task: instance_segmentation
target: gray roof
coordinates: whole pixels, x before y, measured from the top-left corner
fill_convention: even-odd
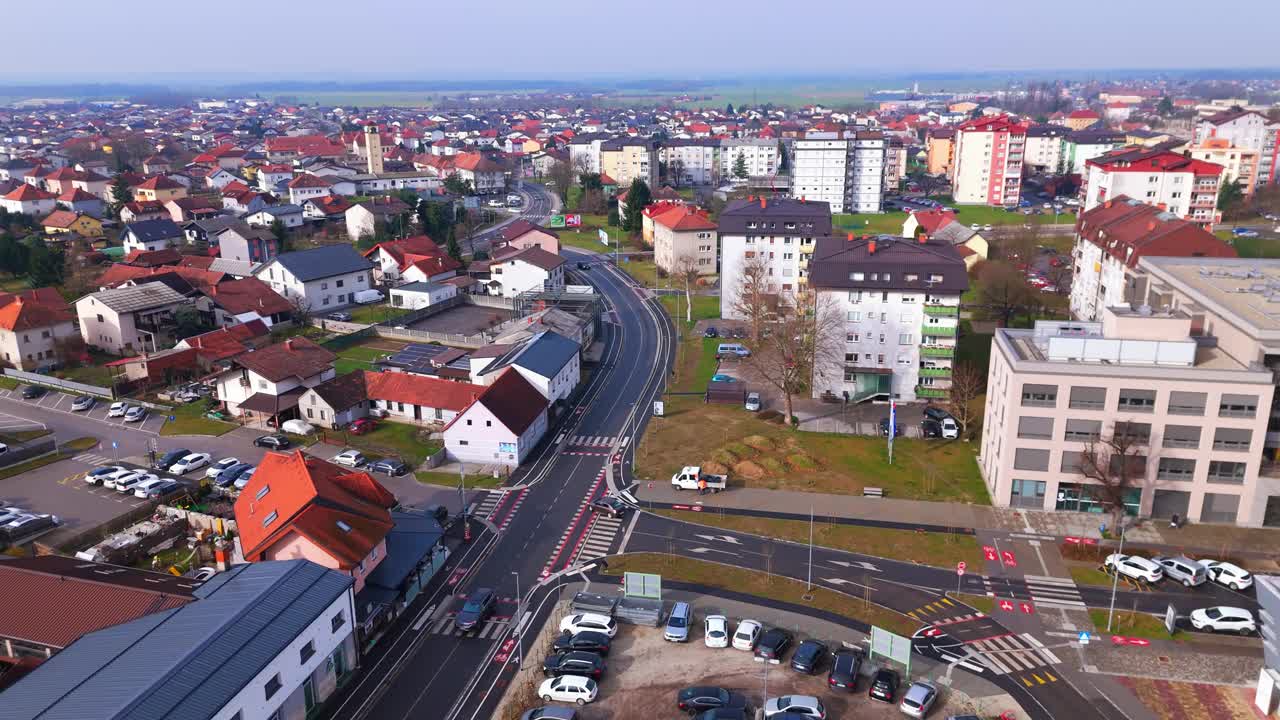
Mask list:
[[[392,292],[429,292],[433,290],[442,288],[447,286],[435,282],[423,281],[418,281],[401,285],[392,288]]]
[[[303,213],[303,209],[301,205],[293,204],[280,204],[278,205],[268,206],[259,211],[274,216]]]
[[[372,269],[373,263],[364,257],[350,245],[337,244],[281,254],[275,259],[296,278],[303,282],[355,272]]]
[[[287,649],[300,632],[352,586],[352,578],[304,560],[243,564],[219,574],[194,592],[198,600],[182,607],[149,615],[134,621],[85,635],[4,692],[4,702],[0,704],[0,720],[80,720],[84,718],[144,720],[171,718],[194,720],[211,718],[234,698],[272,659]]]
[[[90,297],[118,313],[134,312],[185,302],[185,296],[162,282],[153,281],[134,286],[126,286],[94,293]]]
[[[763,201],[759,200],[732,200],[719,215],[718,221],[721,234],[744,235],[790,235],[810,237],[831,235],[832,221],[829,202],[782,198],[769,198]],[[793,223],[797,226],[793,229],[785,228],[787,223]],[[758,225],[754,228],[747,227],[753,222]]]
[[[181,228],[169,218],[164,218],[130,223],[123,228],[123,233],[132,233],[139,241],[144,242],[181,238],[183,234]]]
[[[394,525],[386,537],[386,551],[384,559],[366,578],[366,589],[370,586],[398,590],[414,569],[430,552],[443,536],[443,530],[435,518],[422,511],[415,510],[410,512],[394,511],[390,512]]]
[[[229,274],[242,278],[251,276],[257,264],[250,261],[235,260],[218,257],[213,260],[208,269],[211,271]]]
[[[543,377],[552,378],[579,352],[579,344],[552,331],[545,331],[540,333],[526,343],[515,348],[485,367],[480,374],[488,374],[499,370],[510,365],[515,365],[534,372]]]
[[[816,289],[856,289],[877,291],[894,290],[914,290],[944,294],[962,294],[968,287],[967,268],[955,247],[948,242],[932,237],[925,243],[888,235],[852,239],[825,237],[817,240],[809,265],[809,284]],[[933,274],[941,277],[941,281],[930,281]],[[854,272],[862,272],[861,279],[855,279]],[[879,280],[886,274],[890,280]]]

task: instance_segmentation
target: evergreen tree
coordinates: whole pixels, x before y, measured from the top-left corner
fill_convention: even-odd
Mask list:
[[[29,266],[29,247],[20,242],[14,237],[4,234],[0,239],[0,272],[4,272],[16,277],[25,274]]]
[[[270,230],[277,242],[278,253],[288,252],[290,249],[290,244],[288,240],[288,231],[282,220],[275,218],[270,226]]]
[[[41,238],[35,237],[31,243],[29,255],[27,274],[29,284],[34,287],[56,286],[62,284],[65,273],[64,255],[62,250],[52,250]]]
[[[132,201],[132,194],[127,182],[122,175],[117,175],[111,186],[111,193],[112,199],[111,208],[111,214],[118,219],[121,211],[126,204]]]
[[[736,157],[733,165],[732,172],[734,177],[745,180],[748,176],[748,171],[745,158],[745,154],[739,153]]]
[[[446,252],[448,256],[460,262],[462,261],[462,252],[455,233],[454,229],[451,225],[447,231],[447,235]]]
[[[790,168],[785,143],[780,139],[777,144],[777,153],[779,158],[778,165],[778,174],[788,174]]]
[[[1222,183],[1217,200],[1217,208],[1225,214],[1229,214],[1239,206],[1244,200],[1244,193],[1239,181],[1234,181]]]
[[[627,210],[623,224],[623,230],[634,234],[642,231],[642,210],[652,203],[652,194],[646,182],[640,178],[634,178],[627,192],[626,202]]]
[[[1174,110],[1173,102],[1169,96],[1163,96],[1157,105],[1157,110],[1159,114],[1166,116],[1173,114]]]
[[[728,103],[726,106],[725,113],[730,116],[734,115],[735,113],[734,107],[732,103]]]

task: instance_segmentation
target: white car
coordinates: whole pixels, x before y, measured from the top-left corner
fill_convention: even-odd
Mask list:
[[[1121,574],[1132,579],[1153,583],[1158,582],[1164,578],[1164,572],[1160,565],[1153,561],[1146,558],[1115,553],[1108,556],[1104,561],[1104,569],[1117,571]]]
[[[592,613],[583,613],[567,616],[562,619],[559,628],[562,632],[567,631],[574,635],[584,631],[593,631],[607,634],[611,638],[615,636],[618,630],[618,626],[615,620],[609,616]]]
[[[110,405],[107,415],[108,418],[119,417],[123,417],[131,408],[130,404],[123,402],[115,402]]]
[[[173,482],[157,477],[147,480],[135,484],[131,489],[134,496],[140,498],[146,498],[150,490],[164,483]]]
[[[208,464],[211,458],[210,454],[206,453],[191,453],[182,458],[168,468],[169,473],[175,475],[183,475],[194,470],[204,467]]]
[[[212,479],[217,477],[222,471],[240,463],[239,458],[232,457],[224,458],[206,468],[205,477]]]
[[[316,431],[314,426],[301,419],[293,419],[284,422],[281,426],[281,430],[288,433],[299,435],[310,435]]]
[[[366,459],[360,451],[352,449],[348,449],[341,452],[332,458],[333,463],[353,468],[359,467],[365,463]]]
[[[941,434],[944,439],[957,439],[959,436],[959,427],[957,421],[951,417],[947,417],[942,420],[940,424],[940,430]]]
[[[704,621],[704,643],[707,648],[725,648],[729,646],[729,628],[727,618],[722,615],[707,615]]]
[[[732,641],[732,648],[747,651],[753,651],[756,643],[762,631],[762,626],[758,621],[747,619],[743,619],[739,624],[734,634]]]
[[[117,489],[120,482],[131,482],[135,480],[136,476],[145,475],[145,472],[137,469],[128,469],[119,473],[106,476],[101,485],[107,489]]]
[[[117,465],[111,466],[102,466],[97,468],[85,474],[84,481],[88,484],[99,484],[109,477],[131,471],[130,469]]]
[[[803,695],[792,695],[768,699],[764,706],[764,717],[768,719],[786,714],[787,718],[798,717],[813,718],[817,720],[825,720],[827,711],[818,697]]]
[[[146,408],[139,406],[131,407],[125,412],[124,419],[125,422],[136,422],[144,420],[147,416],[148,412]]]
[[[546,702],[569,702],[584,705],[595,700],[598,694],[598,687],[595,681],[590,678],[573,675],[564,675],[559,677],[547,679],[539,686],[538,695]]]
[[[1249,572],[1232,563],[1220,561],[1202,559],[1197,562],[1204,568],[1210,580],[1236,591],[1246,590],[1253,585],[1253,577]]]
[[[115,484],[115,490],[120,493],[130,493],[138,487],[150,481],[159,479],[158,475],[140,472],[136,474],[117,480]]]
[[[1196,630],[1207,630],[1213,632],[1231,632],[1245,635],[1254,634],[1257,630],[1257,625],[1252,613],[1245,609],[1226,606],[1216,606],[1191,611],[1189,618],[1191,623]]]

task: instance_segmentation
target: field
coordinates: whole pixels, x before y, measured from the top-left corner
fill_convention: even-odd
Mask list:
[[[371,304],[354,308],[349,311],[352,316],[351,322],[363,324],[374,324],[410,313],[409,309],[383,304]]]
[[[369,338],[358,344],[336,351],[338,358],[335,362],[335,371],[340,375],[356,370],[375,370],[374,361],[385,355],[394,353],[404,347],[406,343],[374,337]]]
[[[172,421],[166,421],[162,426],[160,432],[161,436],[180,435],[202,435],[219,436],[239,426],[237,424],[209,419],[204,417],[204,413],[208,408],[207,403],[198,401],[177,406],[170,410],[169,414],[176,418]]]
[[[660,301],[670,316],[686,329],[691,328],[693,324],[700,320],[716,319],[720,317],[720,297],[695,294],[692,299],[692,322],[687,321],[686,298],[683,293],[678,295],[661,295]]]
[[[429,431],[425,428],[413,424],[380,420],[374,429],[362,435],[357,435],[343,431],[333,431],[330,435],[341,435],[346,446],[357,449],[372,458],[396,457],[412,467],[417,467],[429,456],[443,447],[441,441],[428,439]]]
[[[1236,250],[1240,257],[1249,258],[1275,258],[1280,257],[1280,239],[1263,237],[1247,238],[1248,237],[1233,238],[1229,230],[1219,230],[1213,234],[1232,245]]]

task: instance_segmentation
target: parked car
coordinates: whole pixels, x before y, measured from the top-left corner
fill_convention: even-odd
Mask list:
[[[1245,609],[1225,606],[1216,606],[1191,611],[1189,618],[1192,626],[1198,630],[1206,630],[1212,632],[1231,632],[1243,635],[1249,635],[1257,632],[1257,625],[1252,613]]]
[[[182,483],[172,480],[166,480],[162,479],[160,482],[149,486],[143,495],[141,490],[135,490],[135,496],[150,499],[160,498],[180,491],[183,487]]]
[[[216,479],[223,471],[235,465],[240,464],[240,461],[234,457],[226,457],[210,465],[205,472],[205,477],[212,479]]]
[[[748,720],[747,711],[745,708],[714,708],[702,712],[696,715],[694,720]]]
[[[598,687],[595,681],[589,678],[573,675],[565,675],[545,680],[539,687],[538,694],[544,701],[569,702],[584,705],[595,700],[598,694]]]
[[[825,660],[829,652],[827,646],[818,640],[808,639],[798,645],[793,655],[791,662],[792,669],[805,674],[815,674]]]
[[[228,487],[232,486],[237,478],[242,474],[253,468],[254,465],[247,463],[237,463],[220,472],[215,479],[215,484],[220,487]]]
[[[899,707],[903,714],[915,718],[924,718],[935,703],[938,696],[938,690],[936,686],[927,682],[919,681],[912,684],[905,693]]]
[[[119,473],[106,476],[102,482],[102,486],[107,489],[116,489],[121,481],[130,481],[137,476],[146,475],[145,471],[131,468]]]
[[[606,668],[605,660],[599,654],[583,651],[569,651],[549,655],[544,661],[543,666],[544,677],[557,677],[561,675],[577,675],[599,679]]]
[[[7,540],[17,539],[60,524],[59,518],[55,515],[35,513],[24,513],[12,519],[0,526],[0,539]]]
[[[542,707],[531,709],[525,712],[521,715],[520,720],[578,720],[577,712],[573,709],[554,706],[542,706]]]
[[[682,689],[677,692],[677,708],[691,714],[717,708],[744,708],[748,705],[745,695],[722,688],[713,686],[695,686]]]
[[[1252,228],[1244,227],[1237,227],[1232,229],[1231,233],[1233,237],[1240,237],[1251,238],[1258,237],[1259,233]]]
[[[79,396],[71,403],[71,410],[75,412],[91,410],[96,404],[96,399],[91,396]]]
[[[109,407],[107,415],[108,418],[119,417],[123,417],[131,407],[130,405],[124,402],[114,402]]]
[[[942,426],[940,422],[932,419],[924,419],[921,424],[921,436],[927,439],[932,438],[942,438]]]
[[[820,720],[826,720],[826,711],[824,705],[818,697],[803,695],[791,695],[768,699],[764,706],[764,715],[766,719],[775,718],[786,714],[790,717],[795,716]]]
[[[138,483],[131,488],[132,493],[135,497],[142,498],[148,497],[148,491],[152,488],[164,483],[173,481],[165,479],[155,476],[154,478]]]
[[[704,617],[704,643],[707,648],[725,648],[729,646],[729,630],[727,618],[723,615],[711,614]]]
[[[360,451],[352,449],[348,449],[339,453],[332,458],[332,462],[336,464],[352,468],[357,468],[365,464],[367,460]]]
[[[750,357],[751,351],[739,343],[722,343],[718,345],[716,356],[718,359]]]
[[[191,449],[183,448],[179,448],[165,453],[155,463],[156,468],[163,471],[168,471],[170,467],[186,456],[192,453]]]
[[[580,261],[576,263],[577,269],[581,271],[586,271],[590,270],[590,263]]]
[[[178,475],[184,475],[189,472],[205,467],[209,463],[211,456],[207,453],[191,453],[185,456],[170,466],[168,470],[171,474]]]
[[[141,472],[129,475],[115,481],[115,490],[120,493],[130,493],[139,486],[150,481],[160,479],[156,474]]]
[[[590,506],[591,512],[606,515],[610,517],[619,518],[623,517],[629,509],[625,502],[615,496],[608,496],[592,502]]]
[[[37,385],[26,385],[21,392],[21,397],[24,399],[34,399],[42,397],[47,393],[47,389],[45,387]]]
[[[1103,563],[1104,569],[1113,572],[1117,572],[1132,579],[1153,583],[1158,582],[1164,578],[1164,573],[1161,566],[1149,559],[1137,556],[1132,556],[1116,553],[1108,556]]]
[[[1232,563],[1221,561],[1203,559],[1197,562],[1205,568],[1207,576],[1212,581],[1237,591],[1244,591],[1253,585],[1253,577],[1249,572]]]
[[[567,616],[560,622],[559,629],[576,634],[586,631],[598,632],[605,634],[611,638],[615,636],[618,630],[617,622],[610,616],[593,613],[580,613]]]
[[[284,422],[281,426],[282,431],[298,435],[308,435],[312,434],[317,430],[314,426],[301,419],[292,419]]]
[[[367,471],[381,473],[390,476],[403,476],[409,472],[409,467],[403,462],[397,459],[391,458],[387,458],[376,461],[367,467]]]
[[[757,660],[766,661],[772,664],[779,664],[792,643],[792,637],[790,633],[779,628],[772,628],[761,635],[756,644],[755,655]]]
[[[668,618],[664,631],[664,639],[673,642],[687,642],[689,634],[689,627],[693,619],[693,607],[687,602],[676,602]]]
[[[375,420],[368,418],[358,418],[348,425],[348,431],[356,435],[363,435],[375,429],[377,424]]]
[[[455,624],[458,629],[465,631],[473,630],[486,620],[493,611],[496,604],[496,593],[490,588],[481,588],[471,593],[455,618]]]
[[[885,417],[880,419],[879,424],[879,431],[882,437],[888,437],[890,429],[890,417]],[[904,431],[901,422],[897,422],[894,426],[894,437],[901,437]]]
[[[148,415],[148,411],[145,407],[136,406],[131,408],[125,413],[124,420],[126,422],[137,422],[145,420]]]
[[[959,436],[959,425],[955,419],[949,417],[941,421],[940,426],[941,436],[945,439],[957,439]]]
[[[713,326],[705,328],[703,338],[719,338],[719,333],[717,328]]]
[[[342,322],[348,322],[354,318],[350,313],[342,311],[338,311],[327,314],[326,319]]]
[[[732,640],[732,648],[747,651],[753,651],[761,633],[762,627],[760,623],[754,620],[748,619],[743,619],[738,625]]]
[[[276,434],[257,437],[255,440],[254,446],[277,450],[287,449],[291,446],[291,442],[286,436]]]
[[[757,412],[761,410],[761,400],[759,392],[750,392],[747,395],[744,405],[745,410],[752,412]]]
[[[892,704],[900,682],[897,672],[888,668],[880,668],[872,678],[868,693],[869,698]]]
[[[862,661],[862,653],[849,650],[841,650],[833,656],[830,669],[828,673],[828,686],[851,692],[855,691]]]
[[[103,481],[106,477],[131,471],[129,469],[118,465],[101,466],[94,469],[86,474],[84,479],[87,484],[97,484]]]
[[[553,651],[557,652],[573,650],[582,650],[596,653],[605,656],[609,654],[611,639],[607,634],[593,631],[584,631],[576,634],[565,631],[553,641]]]
[[[1195,561],[1184,556],[1171,557],[1165,556],[1157,556],[1151,559],[1161,567],[1167,578],[1180,582],[1186,587],[1198,586],[1207,582],[1208,578],[1206,569]]]
[[[241,490],[245,487],[251,479],[257,468],[252,466],[241,472],[236,478],[233,483],[233,487],[237,490]]]

